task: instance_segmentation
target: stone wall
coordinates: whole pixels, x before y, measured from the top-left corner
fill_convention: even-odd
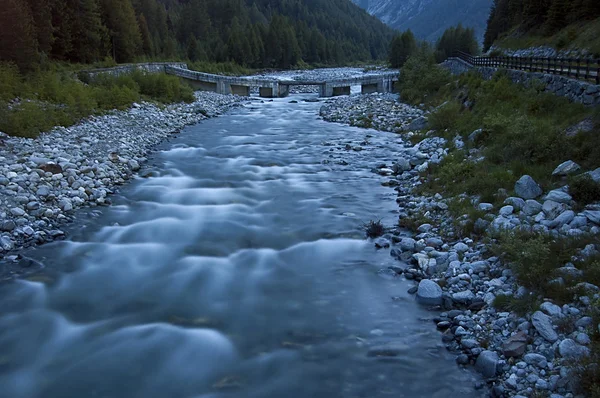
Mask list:
[[[164,73],[166,67],[174,67],[188,69],[187,63],[169,62],[157,62],[155,63],[125,64],[110,68],[106,68],[87,70],[82,71],[79,73],[80,77],[85,75],[88,79],[93,80],[97,76],[101,74],[109,74],[113,76],[118,76],[131,73],[138,69],[149,73]]]
[[[588,106],[596,105],[600,105],[600,86],[558,75],[535,72],[529,72],[510,69],[512,70],[505,70],[506,75],[514,82],[528,87],[534,84],[544,86],[544,91],[550,92],[567,98],[571,101],[581,103]],[[473,66],[458,58],[451,58],[440,64],[454,74],[461,74],[473,70],[478,71],[485,79],[489,80],[498,70],[498,68]]]

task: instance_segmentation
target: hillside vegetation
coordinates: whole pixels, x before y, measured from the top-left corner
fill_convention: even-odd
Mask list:
[[[304,62],[314,64],[340,64],[352,61],[371,61],[385,58],[393,31],[378,20],[347,0],[70,0],[3,0],[0,16],[2,31],[0,38],[0,61],[13,61],[23,70],[29,70],[50,60],[89,64],[111,58],[118,63],[130,62],[143,59],[223,62],[232,61],[244,66],[260,68],[265,67],[287,68]]]
[[[600,55],[600,42],[598,34],[600,30],[598,18],[600,18],[600,1],[596,0],[494,0],[485,35],[484,46],[486,50],[494,43],[513,48],[523,47],[533,45],[551,45],[558,49],[569,47],[588,50]]]

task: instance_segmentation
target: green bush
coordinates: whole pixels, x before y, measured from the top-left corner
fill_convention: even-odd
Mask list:
[[[437,104],[441,103],[439,99],[445,88],[451,81],[450,72],[439,66],[430,52],[421,50],[411,56],[404,65],[401,70],[399,78],[399,90],[402,101],[412,104],[418,104],[424,102],[430,104]]]
[[[595,182],[589,175],[585,174],[584,175],[573,177],[569,179],[569,192],[572,197],[580,207],[584,207],[586,205],[600,200],[600,183]]]
[[[141,72],[115,77],[107,74],[100,75],[87,85],[75,78],[73,72],[57,65],[53,65],[47,70],[33,72],[25,76],[20,75],[16,67],[9,64],[0,64],[0,131],[13,135],[28,137],[34,137],[39,133],[58,125],[68,126],[87,116],[115,109],[125,109],[133,103],[143,99],[156,101],[162,103],[183,102],[194,102],[194,96],[191,88],[181,83],[177,77],[160,74],[146,74]],[[21,99],[9,104],[15,98]]]
[[[441,131],[455,127],[459,119],[461,110],[461,106],[455,101],[449,101],[436,109],[435,111],[430,114],[428,118],[430,127],[433,129]]]
[[[212,62],[199,61],[199,62],[188,63],[188,65],[192,71],[193,70],[206,73],[217,74],[236,76],[250,75],[253,71],[240,65],[233,62],[216,63]]]

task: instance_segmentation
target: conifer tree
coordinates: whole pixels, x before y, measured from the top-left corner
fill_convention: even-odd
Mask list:
[[[29,9],[29,5],[23,0],[3,0],[3,4],[0,8],[0,22],[3,32],[0,36],[0,61],[11,61],[16,63],[19,68],[26,70],[32,68],[38,60],[37,47],[34,22],[33,18]]]
[[[117,62],[132,62],[142,47],[142,41],[140,32],[133,7],[130,0],[102,0],[103,13],[106,25],[109,30],[113,55]]]

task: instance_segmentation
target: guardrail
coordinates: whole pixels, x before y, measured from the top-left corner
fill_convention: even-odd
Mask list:
[[[474,66],[513,69],[531,72],[536,72],[561,75],[581,80],[593,82],[600,85],[600,59],[561,58],[539,57],[513,57],[509,56],[487,57],[481,57],[475,56],[462,52],[456,52],[454,56]]]

